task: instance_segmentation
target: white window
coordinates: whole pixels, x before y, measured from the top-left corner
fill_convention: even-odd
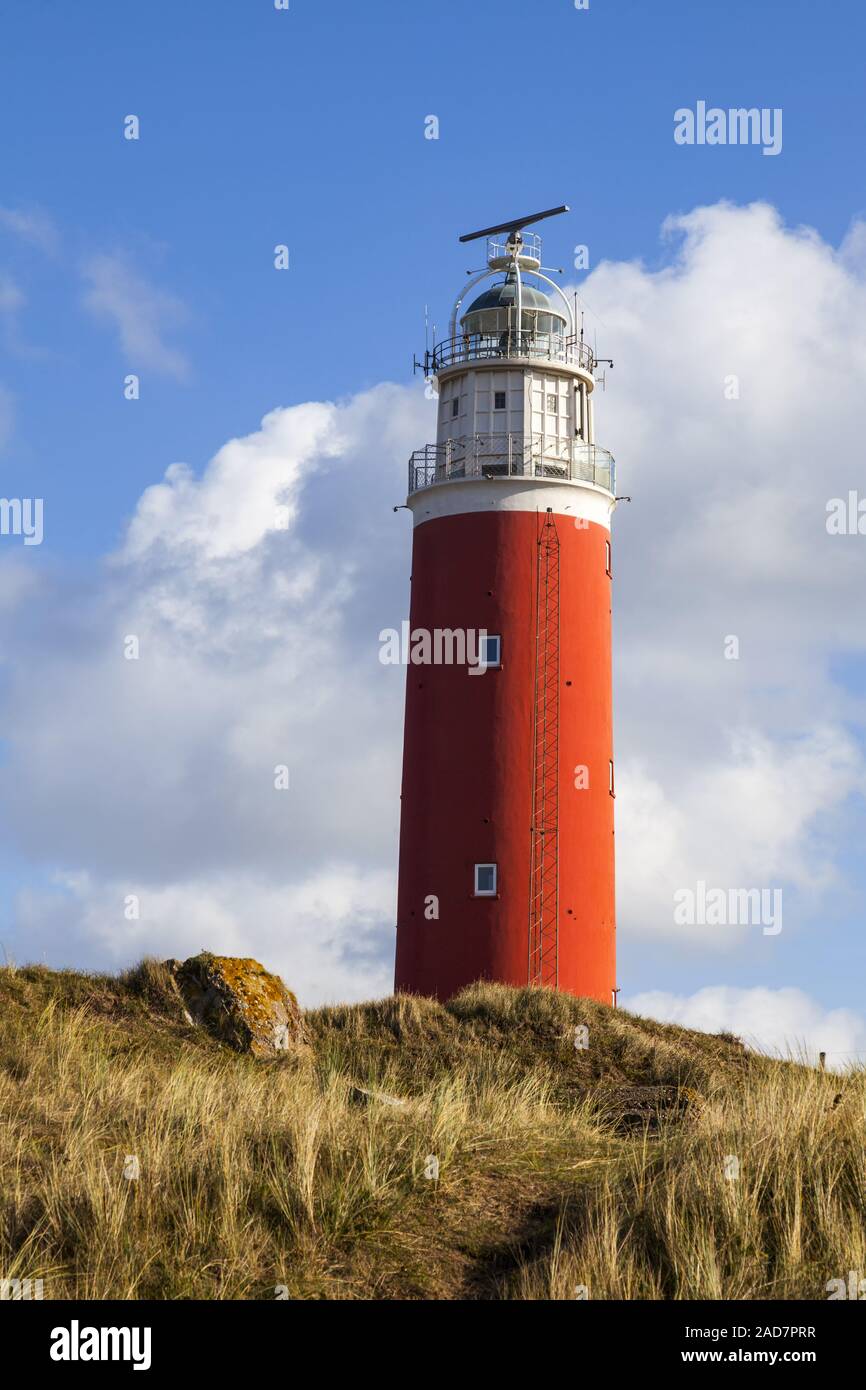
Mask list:
[[[554,394],[546,394],[546,408],[548,413],[557,413],[557,396]]]
[[[609,791],[612,796],[615,796],[614,773],[614,767],[613,760],[609,760]]]
[[[606,572],[608,576],[612,576],[612,566],[611,545],[610,541],[605,541]]]
[[[488,634],[480,638],[479,663],[488,667],[499,667],[501,663],[501,636]]]
[[[476,864],[474,871],[474,896],[495,896],[497,891],[497,866],[494,862],[484,864]]]
[[[455,397],[452,401],[452,418],[457,417],[459,412],[459,397]]]
[[[506,410],[506,391],[495,391],[494,396],[494,410]]]

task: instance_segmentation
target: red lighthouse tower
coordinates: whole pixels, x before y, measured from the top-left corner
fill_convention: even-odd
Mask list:
[[[558,285],[542,273],[540,238],[522,229],[563,207],[460,238],[488,237],[487,268],[472,278],[453,308],[448,338],[426,354],[425,370],[438,386],[438,437],[410,459],[408,504],[414,523],[399,864],[396,990],[446,998],[476,979],[547,986],[615,1003],[614,782],[612,739],[610,518],[615,505],[614,459],[594,442],[593,401],[596,362]],[[495,281],[461,313],[465,295],[482,280]]]

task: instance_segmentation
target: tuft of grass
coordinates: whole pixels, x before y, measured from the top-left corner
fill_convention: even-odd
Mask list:
[[[305,1049],[268,1063],[237,1055],[188,1023],[166,967],[148,959],[118,978],[32,968],[0,969],[0,1278],[43,1278],[46,1298],[273,1298],[279,1285],[293,1298],[564,1298],[584,1285],[592,1298],[821,1297],[826,1279],[866,1266],[863,1228],[866,1088],[862,1071],[841,1079],[748,1053],[735,1038],[689,1032],[553,992],[477,984],[447,1003],[407,996],[307,1012]],[[724,1176],[729,1155],[739,1157],[739,1179]],[[575,1047],[577,1027],[589,1028],[589,1048]]]
[[[139,999],[152,1008],[176,1012],[179,1002],[177,987],[168,964],[156,958],[146,956],[134,967],[122,973],[119,981],[121,990],[130,996]]]

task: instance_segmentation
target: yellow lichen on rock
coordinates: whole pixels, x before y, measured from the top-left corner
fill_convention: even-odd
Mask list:
[[[199,1023],[220,1040],[240,1051],[267,1059],[302,1043],[301,1013],[296,998],[279,977],[270,973],[255,959],[216,956],[206,951],[183,962],[171,961],[167,962],[179,991],[194,1022]]]

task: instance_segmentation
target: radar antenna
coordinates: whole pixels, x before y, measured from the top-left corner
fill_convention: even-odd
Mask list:
[[[517,233],[523,228],[531,224],[549,217],[569,212],[569,208],[566,204],[557,207],[512,220],[460,236],[459,241],[463,243],[499,233]]]

